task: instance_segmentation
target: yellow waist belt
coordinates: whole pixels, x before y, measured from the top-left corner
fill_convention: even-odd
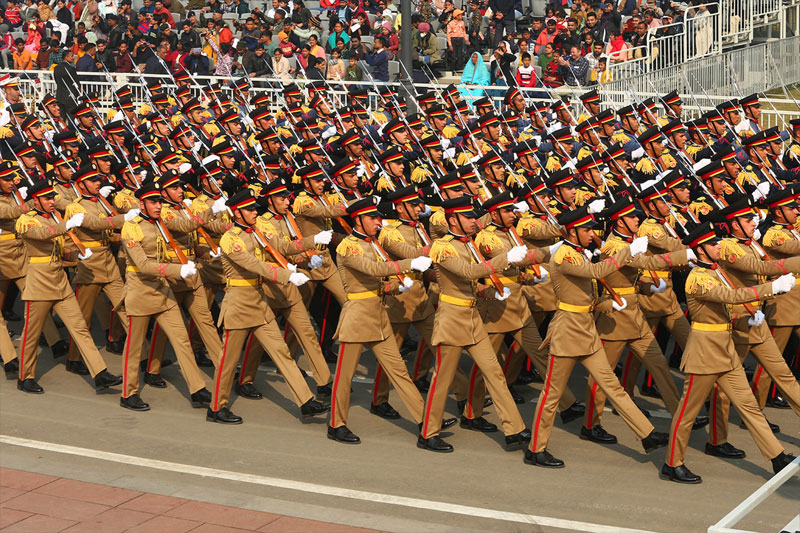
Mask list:
[[[439,294],[439,300],[454,305],[464,307],[476,307],[476,299],[466,299],[450,296],[446,294]]]
[[[380,294],[378,290],[374,290],[372,291],[368,291],[352,293],[347,293],[346,295],[348,300],[359,300],[379,297]]]
[[[50,263],[51,261],[51,256],[42,256],[40,257],[30,257],[29,259],[29,263]]]
[[[509,277],[503,276],[499,276],[499,281],[504,284],[520,283],[519,282],[519,276],[513,276]]]
[[[660,270],[642,270],[642,277],[652,278],[650,277],[651,272],[660,278],[665,279],[671,277],[671,271],[669,270],[664,271]]]
[[[250,279],[229,279],[225,282],[227,286],[236,287],[258,286],[262,281],[258,278],[254,278]]]
[[[612,287],[613,290],[616,294],[621,295],[628,295],[635,294],[637,291],[635,287]]]
[[[558,309],[570,312],[577,313],[587,313],[592,312],[594,306],[588,305],[575,305],[562,302],[558,302]]]
[[[695,330],[712,332],[729,331],[733,328],[730,323],[714,323],[716,324],[709,323],[691,322],[691,329]]]
[[[16,234],[12,233],[3,233],[5,234],[0,234],[0,241],[5,241],[12,240],[16,239]]]
[[[103,244],[99,241],[82,241],[83,246],[86,248],[98,248],[103,246]]]
[[[137,267],[132,265],[128,265],[130,266],[127,266],[126,270],[130,272],[141,272],[141,270]]]
[[[194,257],[194,253],[188,249],[184,248],[180,248],[181,250],[187,258]],[[172,258],[177,258],[177,253],[172,249],[170,249],[166,251],[166,256]]]

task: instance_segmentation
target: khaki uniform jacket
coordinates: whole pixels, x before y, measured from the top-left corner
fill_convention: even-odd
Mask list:
[[[650,288],[652,280],[649,276],[640,284],[638,279],[650,270],[668,270],[673,267],[687,265],[686,249],[668,254],[654,255],[642,254],[634,257],[630,263],[607,276],[606,280],[610,287],[614,288],[627,303],[626,308],[620,311],[612,309],[597,315],[596,324],[601,339],[615,341],[640,339],[651,331],[640,306],[639,292],[651,295]],[[612,231],[602,249],[602,258],[611,257],[630,244]],[[610,300],[609,294],[605,293],[600,301]]]
[[[211,250],[208,245],[203,239],[199,239],[196,249],[198,260],[198,269],[201,279],[204,284],[216,285],[221,285],[225,283],[222,265],[221,258],[217,257],[215,258],[210,256]],[[214,226],[206,229],[210,235],[218,240],[232,225],[227,211],[224,211],[213,217]],[[216,199],[203,194],[194,199],[188,208],[188,212],[194,216],[199,216],[211,209],[212,205]]]
[[[474,345],[488,336],[483,320],[477,307],[477,299],[479,295],[478,280],[494,273],[500,273],[508,267],[506,252],[501,253],[489,260],[476,264],[468,248],[468,243],[451,233],[433,242],[430,255],[434,265],[440,292],[438,306],[434,320],[434,328],[431,344],[435,346],[441,344],[456,346],[467,346]],[[460,301],[462,305],[448,302],[450,298]],[[495,290],[488,290],[490,297],[494,297]]]
[[[677,300],[673,287],[672,272],[666,269],[663,270],[656,268],[659,277],[664,280],[667,285],[666,291],[659,293],[642,294],[638,301],[646,317],[661,317],[683,312]],[[648,236],[648,249],[646,255],[664,254],[686,248],[679,239],[670,236],[663,223],[653,218],[647,218],[640,226],[637,236]],[[641,273],[643,278],[652,281],[649,272],[646,270]]]
[[[800,283],[796,285],[789,293],[779,295],[766,304],[764,312],[770,326],[796,326],[800,324]],[[778,260],[800,255],[800,237],[797,230],[792,231],[792,226],[784,226],[775,224],[764,233],[762,241],[763,246],[772,258]]]
[[[715,374],[729,371],[739,367],[741,363],[735,349],[731,332],[731,318],[728,306],[763,300],[772,297],[771,283],[736,289],[726,288],[712,269],[698,266],[692,269],[686,281],[686,293],[689,312],[692,319],[692,329],[682,356],[681,368],[684,372],[694,374]],[[697,327],[720,327],[718,331],[701,330]]]
[[[263,284],[288,284],[291,271],[266,263],[267,254],[258,244],[249,228],[244,228],[235,225],[223,235],[220,242],[223,270],[228,283],[221,307],[218,323],[226,329],[247,329],[254,328],[273,321],[276,317],[269,305]]]
[[[320,198],[303,191],[295,199],[292,210],[301,233],[305,236],[311,236],[332,228],[331,218],[347,216],[345,204],[325,205]],[[323,261],[323,266],[310,272],[311,280],[325,280],[336,274],[336,266],[333,262],[328,249],[321,253]]]
[[[108,283],[115,280],[121,280],[121,274],[114,255],[109,246],[114,240],[119,241],[119,234],[115,237],[114,230],[121,229],[124,223],[124,215],[109,217],[97,199],[81,198],[75,200],[67,206],[64,217],[66,221],[75,214],[84,213],[84,219],[81,226],[73,230],[86,248],[91,249],[92,255],[87,259],[78,262],[75,275],[72,281],[77,285]]]
[[[300,269],[304,263],[307,269],[308,267],[306,256],[302,255],[306,250],[315,250],[314,235],[300,239],[292,240],[285,217],[275,216],[269,212],[256,218],[256,226],[272,246],[288,260],[295,263]],[[267,284],[265,288],[269,301],[270,306],[274,309],[286,309],[302,301],[302,295],[296,286],[292,284]],[[274,258],[267,254],[267,261],[271,264],[278,266],[274,262]]]
[[[24,242],[18,238],[16,231],[16,223],[18,218],[27,212],[26,206],[18,206],[12,195],[0,194],[0,239],[0,280],[10,280],[24,277],[27,267],[26,248]]]
[[[607,310],[611,308],[610,300],[606,300],[598,307],[598,280],[610,275],[633,261],[628,245],[615,254],[597,263],[591,263],[581,250],[565,242],[551,258],[549,271],[559,305],[548,329],[548,334],[545,343],[550,342],[550,354],[563,357],[579,357],[592,354],[602,349],[602,344],[594,320],[594,315],[589,309]],[[560,306],[568,306],[579,311],[565,310]]]
[[[122,247],[125,252],[127,267],[124,294],[125,308],[128,316],[147,316],[163,312],[172,308],[177,304],[168,280],[181,279],[179,264],[170,263],[167,256],[168,246],[158,231],[155,221],[138,216],[124,223],[121,233]],[[188,228],[191,223],[186,220],[185,224]]]
[[[790,272],[798,273],[800,266],[800,256],[778,261],[763,261],[749,242],[733,238],[722,239],[719,265],[727,272],[735,287],[747,287],[766,282],[767,276],[777,276]],[[748,321],[750,316],[742,305],[734,305],[731,310],[733,321],[733,338],[735,344],[758,344],[766,341],[771,337],[771,333],[766,322],[758,326],[749,326]]]
[[[548,253],[547,247],[553,244],[562,238],[561,230],[555,225],[548,223],[547,215],[524,214],[520,219],[516,228],[518,234],[525,242]],[[556,299],[552,286],[552,280],[548,278],[545,282],[525,285],[524,290],[529,299],[533,301],[532,311],[545,312],[555,311]],[[530,268],[526,268],[523,275],[527,278],[535,277],[535,272]],[[549,262],[549,255],[541,262]]]
[[[413,287],[407,292],[395,294],[387,294],[384,301],[390,321],[392,324],[418,322],[428,317],[435,312],[433,302],[429,297],[422,280],[422,275],[417,272],[411,272],[408,276],[415,280]],[[429,254],[430,246],[423,243],[415,228],[408,224],[393,220],[383,227],[378,236],[379,242],[392,260],[408,259]]]
[[[409,272],[411,268],[411,259],[384,262],[379,258],[368,240],[357,237],[354,233],[343,240],[337,247],[338,269],[348,298],[342,309],[335,337],[342,343],[364,343],[381,341],[392,337],[393,333],[387,312],[384,307],[383,295],[387,290],[387,283],[383,278]]]
[[[32,211],[19,217],[16,224],[16,232],[25,245],[29,264],[26,273],[26,281],[21,298],[26,301],[57,301],[62,300],[71,294],[72,290],[63,267],[63,262],[66,253],[65,244],[66,222],[58,222],[49,214],[42,214]]]
[[[68,205],[72,203],[77,197],[76,193],[70,186],[62,184],[61,182],[55,182],[54,189],[57,194],[55,198],[55,207],[59,212],[64,213]]]
[[[134,195],[135,191],[127,188],[123,188],[114,195],[113,204],[119,213],[126,213],[131,210],[139,208],[139,200]]]

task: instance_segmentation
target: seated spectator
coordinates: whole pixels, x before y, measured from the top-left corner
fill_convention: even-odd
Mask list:
[[[314,56],[322,59],[325,61],[327,60],[327,56],[325,51],[323,47],[319,45],[318,38],[316,34],[311,34],[308,39],[308,43],[310,54]]]
[[[546,72],[549,63],[555,59],[554,54],[554,48],[552,44],[545,45],[544,53],[540,54],[537,59],[537,63],[543,73]]]
[[[418,27],[419,31],[419,36],[417,42],[413,44],[414,48],[418,55],[419,60],[427,64],[434,64],[441,61],[441,55],[438,44],[438,40],[436,36],[430,32],[430,25],[425,22],[421,22]]]
[[[582,55],[586,56],[592,53],[593,48],[595,43],[594,38],[592,33],[586,33],[582,35]],[[597,43],[601,45],[601,49],[603,47],[603,43]]]
[[[535,52],[538,56],[542,54],[547,44],[553,44],[557,35],[555,18],[547,21],[546,29],[540,33],[536,40],[536,45]]]
[[[275,50],[273,58],[272,69],[276,77],[286,81],[291,80],[294,69],[290,67],[288,60],[284,57],[280,48]]]
[[[350,57],[348,60],[348,64],[345,70],[345,77],[347,81],[363,81],[363,71],[359,65],[358,60],[354,57]]]
[[[281,32],[278,34],[279,40],[278,47],[281,51],[284,58],[292,57],[297,50],[297,46],[289,41],[289,36],[285,32]]]
[[[346,57],[355,57],[360,60],[365,60],[366,56],[368,52],[366,47],[361,41],[360,36],[355,35],[352,39],[350,43],[349,50]]]
[[[586,84],[589,73],[589,63],[580,53],[579,47],[573,46],[569,52],[569,56],[562,55],[559,64],[559,68],[562,78],[567,85],[574,86],[581,86]]]
[[[356,35],[363,36],[370,36],[371,34],[369,25],[369,21],[366,14],[367,13],[359,13],[358,18],[353,21],[350,26],[350,32],[351,38]]]
[[[152,13],[154,16],[159,15],[163,16],[165,21],[171,26],[169,27],[175,28],[175,22],[169,10],[165,8],[163,2],[160,0],[156,0],[154,3],[154,9]]]
[[[387,53],[390,59],[394,59],[397,55],[399,51],[399,39],[397,34],[393,30],[390,23],[386,22],[382,30],[381,34],[386,41],[388,42]]]
[[[531,63],[531,57],[528,52],[524,52],[521,57],[522,59],[522,64],[517,68],[516,77],[517,86],[522,87],[536,87],[536,79],[535,70]]]
[[[483,58],[478,52],[474,52],[464,67],[461,79],[462,86],[459,90],[471,106],[474,100],[480,98],[484,95],[484,88],[470,88],[470,86],[488,86],[491,82],[491,76]]]
[[[601,57],[603,57],[604,48],[602,43],[595,43],[592,47],[592,51],[588,55],[584,55],[588,62],[590,70],[593,70],[597,65]]]
[[[14,70],[33,70],[33,58],[30,52],[25,47],[25,42],[22,38],[15,39],[15,48],[13,54]]]
[[[326,47],[328,51],[332,50],[336,45],[336,41],[339,39],[343,40],[344,44],[347,45],[350,41],[350,37],[344,30],[344,26],[341,21],[337,21],[334,25],[333,30],[328,38],[327,47]]]
[[[563,85],[563,81],[561,75],[559,65],[560,67],[561,56],[560,52],[553,50],[553,56],[552,60],[548,62],[545,70],[543,70],[543,85],[552,88]]]
[[[638,14],[634,14],[624,24],[622,29],[622,33],[624,40],[630,42],[633,37],[636,33],[637,25],[641,22],[641,18]]]
[[[118,49],[114,53],[114,58],[116,66],[116,72],[121,73],[128,73],[133,72],[133,59],[130,53],[127,42],[123,41],[120,44]]]
[[[605,49],[605,54],[612,63],[616,63],[623,62],[628,60],[629,48],[628,44],[624,40],[622,35],[619,30],[613,29],[611,35],[611,39]]]
[[[301,46],[300,54],[297,57],[297,63],[299,66],[301,71],[308,69],[316,63],[316,56],[312,56],[310,52],[310,48],[308,44]]]
[[[344,80],[346,75],[346,66],[343,59],[341,57],[341,53],[338,49],[334,49],[331,53],[331,58],[328,63],[326,78],[329,80],[338,81]]]

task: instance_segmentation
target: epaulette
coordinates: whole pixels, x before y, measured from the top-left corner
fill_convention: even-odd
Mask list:
[[[193,200],[191,204],[188,208],[189,213],[193,215],[199,215],[208,209],[209,209],[209,205],[207,203],[206,199],[201,199],[198,197]]]
[[[686,150],[689,156],[693,159],[695,159],[695,156],[704,148],[700,145],[691,143],[686,146]]]
[[[139,216],[137,216],[132,219],[125,222],[121,230],[121,239],[130,241],[141,242],[144,237],[143,232],[139,224],[143,219]]]
[[[278,233],[274,225],[268,220],[261,216],[256,218],[256,227],[266,238],[270,239],[274,237]]]
[[[517,224],[516,230],[520,235],[525,234],[529,232],[535,228],[543,223],[539,218],[528,214],[521,216]]]
[[[753,185],[758,185],[758,178],[756,174],[752,170],[752,165],[747,165],[744,169],[740,170],[736,180],[739,185],[743,185],[746,183]]]
[[[553,261],[557,264],[561,264],[565,260],[576,265],[583,262],[587,259],[583,255],[571,246],[565,244],[558,249],[553,257]]]
[[[624,144],[630,141],[630,137],[627,133],[623,132],[615,133],[612,137],[612,142],[617,143],[622,143]]]
[[[220,247],[225,254],[229,254],[245,250],[246,246],[244,242],[239,235],[241,232],[241,228],[235,227],[223,235],[219,242]]]
[[[800,145],[796,144],[792,144],[789,149],[794,154],[798,156],[800,156]]]
[[[336,250],[337,255],[343,257],[355,255],[363,255],[364,251],[360,245],[359,239],[351,235],[341,241]]]
[[[335,192],[330,192],[326,193],[326,198],[328,202],[329,205],[334,205],[341,204],[342,200],[340,196]]]
[[[469,164],[471,160],[474,155],[469,151],[460,152],[457,156],[456,161],[457,166],[463,166]]]
[[[442,136],[447,139],[451,139],[452,138],[457,137],[460,130],[456,127],[452,125],[446,125],[442,130]]]
[[[475,245],[480,248],[484,248],[489,251],[499,248],[504,248],[502,241],[498,236],[496,232],[496,227],[492,225],[488,225],[477,234],[475,238]]]
[[[444,209],[441,209],[434,211],[429,220],[431,225],[446,225],[446,219]]]
[[[705,201],[707,199],[704,197],[698,197],[695,201],[690,203],[689,208],[691,210],[695,213],[695,215],[699,214],[706,215],[714,209],[710,204]]]
[[[139,205],[137,200],[131,193],[122,191],[117,193],[114,197],[114,205],[119,209],[131,209],[135,208]]]
[[[177,126],[183,122],[184,118],[181,114],[174,114],[170,119],[170,121],[173,127]]]
[[[388,119],[387,119],[385,114],[383,113],[377,112],[373,112],[371,117],[374,123],[380,124],[384,124],[388,122]]]
[[[721,240],[721,258],[733,264],[738,258],[746,256],[747,255],[740,245],[736,238],[725,238]]]
[[[558,158],[554,157],[549,157],[547,161],[545,166],[546,170],[551,171],[556,171],[561,169],[561,164]]]
[[[648,158],[644,157],[636,164],[635,170],[648,174],[652,174],[656,172],[656,168],[652,161]]]
[[[602,253],[608,256],[612,256],[616,254],[628,246],[627,242],[612,234],[608,238],[603,245],[601,249]]]
[[[653,219],[649,218],[641,223],[638,231],[637,236],[641,237],[645,236],[654,238],[655,239],[659,239],[664,237],[665,233],[662,227],[661,223]]]
[[[142,104],[137,112],[139,116],[144,116],[148,114],[152,111],[152,107],[150,105],[145,103],[146,104]]]
[[[30,212],[22,215],[17,219],[15,226],[15,230],[17,234],[22,234],[26,232],[29,228],[34,227],[41,227],[42,225],[40,221],[36,219],[34,210]]]
[[[712,275],[708,269],[700,267],[693,268],[688,277],[685,286],[685,290],[687,294],[703,294],[721,285],[720,280],[714,275]]]
[[[451,242],[454,237],[451,235],[445,235],[445,236],[434,241],[431,247],[430,254],[429,256],[434,263],[440,262],[449,257],[454,257],[458,255],[457,251]]]
[[[400,223],[399,221],[391,221],[382,227],[378,235],[378,240],[381,245],[383,245],[387,242],[404,242],[404,239],[397,227]]]
[[[297,215],[301,214],[304,210],[308,208],[313,206],[315,202],[313,198],[308,195],[307,192],[303,191],[296,198],[293,204],[292,211]]]
[[[677,162],[673,156],[670,154],[666,153],[661,156],[661,160],[663,161],[667,168],[674,168],[677,166]]]
[[[162,208],[161,217],[163,221],[168,222],[172,220],[176,217],[174,210],[168,207],[169,208],[163,209]]]
[[[429,176],[429,172],[427,168],[423,166],[417,166],[412,170],[411,175],[411,181],[418,184],[426,181]]]
[[[70,203],[67,206],[65,210],[64,218],[67,219],[71,218],[74,214],[81,213],[86,214],[87,212],[85,208],[80,204],[81,199],[80,197],[75,199]]]
[[[779,246],[783,245],[786,241],[786,236],[784,232],[783,227],[779,225],[772,225],[766,232],[763,237],[762,242],[764,246],[771,247]]]
[[[291,136],[292,135],[291,130],[290,130],[284,126],[278,126],[276,129],[277,133],[282,137],[286,138]]]
[[[509,172],[506,178],[506,187],[513,187],[511,186],[517,187],[525,185],[526,183],[525,179],[519,174],[515,172]]]
[[[8,138],[13,137],[14,133],[10,127],[6,126],[0,126],[0,139],[4,138]]]
[[[589,200],[596,197],[596,192],[586,187],[581,187],[577,189],[575,197],[575,202],[576,206],[583,206]]]
[[[219,134],[220,130],[220,129],[217,125],[212,122],[208,122],[202,126],[203,128],[209,135],[213,137]]]
[[[375,189],[380,192],[389,191],[393,191],[394,189],[393,185],[385,175],[381,175],[379,179],[377,180],[376,184]]]

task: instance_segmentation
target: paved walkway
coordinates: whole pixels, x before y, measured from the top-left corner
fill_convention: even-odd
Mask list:
[[[7,532],[47,533],[51,532],[156,533],[233,533],[258,532],[305,533],[370,532],[370,530],[195,501],[33,473],[0,467],[0,531]]]

